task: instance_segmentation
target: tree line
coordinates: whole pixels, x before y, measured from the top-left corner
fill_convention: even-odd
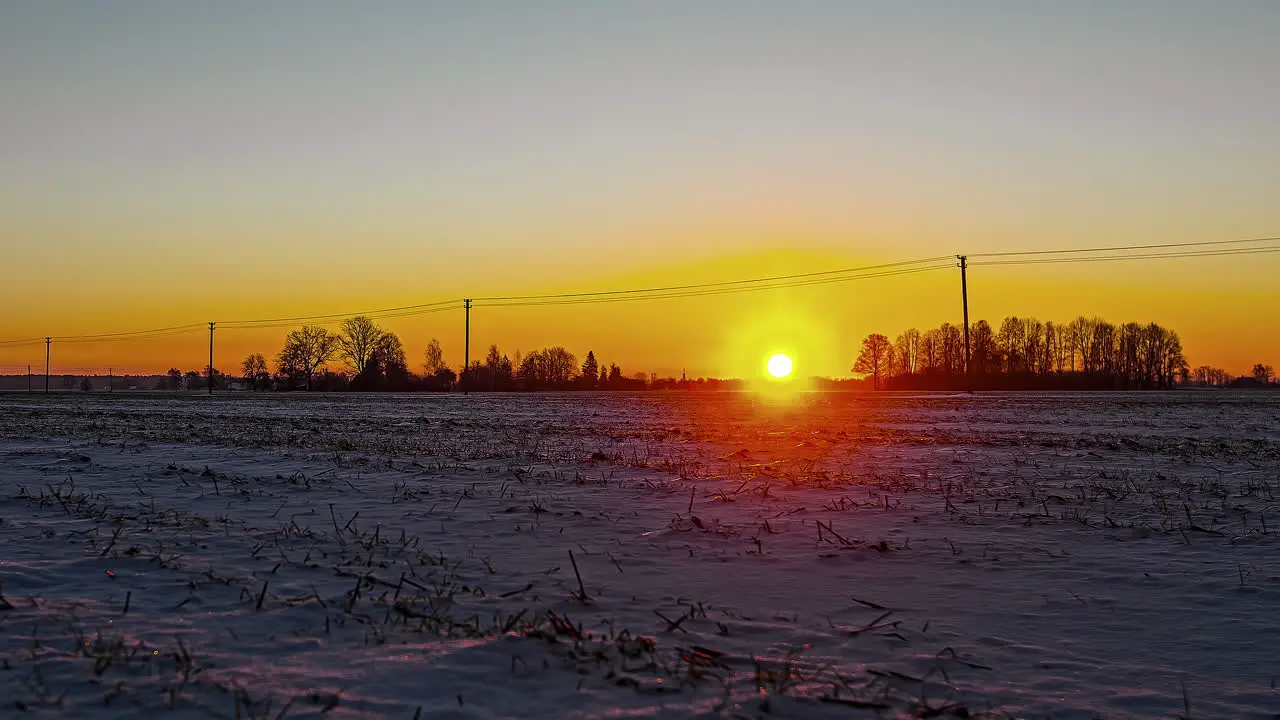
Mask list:
[[[963,326],[947,323],[924,332],[911,327],[893,339],[875,332],[864,339],[852,371],[868,378],[875,388],[912,390],[935,389],[1165,389],[1180,383],[1227,387],[1236,379],[1219,368],[1202,367],[1192,370],[1188,365],[1178,333],[1154,323],[1143,324],[1132,322],[1115,325],[1100,318],[1079,317],[1064,324],[1014,316],[1005,318],[996,329],[983,319],[970,326],[968,368]]]
[[[640,373],[628,377],[617,363],[602,364],[590,350],[582,362],[561,345],[508,356],[496,345],[490,345],[484,359],[472,361],[470,366],[456,371],[444,358],[443,348],[436,338],[429,339],[420,368],[411,368],[399,336],[378,326],[372,319],[362,316],[346,319],[336,333],[320,326],[306,325],[287,333],[283,346],[271,362],[261,353],[252,353],[242,361],[238,378],[228,376],[214,369],[214,387],[229,387],[233,382],[251,390],[396,391],[444,391],[458,389],[485,391],[593,389],[604,390],[643,390],[664,382]],[[192,386],[191,376],[203,377],[207,384],[208,372],[183,374],[173,368],[166,379],[173,389]]]
[[[1238,379],[1220,368],[1188,366],[1178,334],[1155,323],[1114,325],[1102,319],[1082,317],[1063,323],[1007,316],[996,329],[983,319],[970,326],[967,366],[964,327],[948,323],[923,332],[911,327],[892,340],[878,332],[867,336],[851,370],[866,380],[817,379],[816,389],[936,390],[941,389],[1164,389],[1179,385],[1211,387],[1276,387],[1273,367],[1258,363],[1250,376]],[[555,346],[510,356],[491,344],[485,357],[458,371],[450,366],[437,339],[429,339],[420,367],[412,369],[399,336],[364,316],[347,319],[336,332],[312,324],[290,331],[272,361],[259,352],[245,357],[237,377],[213,370],[214,388],[238,387],[255,390],[391,391],[652,390],[737,390],[746,387],[742,380],[660,378],[642,373],[627,376],[616,363],[602,363],[590,350],[582,361],[563,347]],[[208,372],[170,370],[156,389],[197,388],[208,384]]]

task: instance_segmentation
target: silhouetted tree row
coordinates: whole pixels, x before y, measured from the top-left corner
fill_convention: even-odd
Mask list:
[[[1126,323],[1117,326],[1098,318],[1079,317],[1067,323],[1042,322],[1033,318],[1007,317],[996,330],[984,320],[977,321],[970,329],[971,368],[967,374],[963,326],[948,324],[922,332],[913,328],[900,333],[893,341],[878,333],[866,337],[852,371],[870,378],[874,387],[890,389],[961,389],[971,385],[978,389],[1152,389],[1173,387],[1176,382],[1187,382],[1190,374],[1178,334],[1157,324]]]
[[[866,337],[852,370],[866,381],[818,379],[815,389],[856,389],[868,385],[877,389],[1162,389],[1179,384],[1207,387],[1276,387],[1274,368],[1259,362],[1248,377],[1236,378],[1217,367],[1188,367],[1178,334],[1155,323],[1114,325],[1098,318],[1079,317],[1067,323],[1042,322],[1033,318],[1005,317],[997,330],[981,319],[970,328],[971,359],[967,373],[964,328],[948,323],[926,331],[908,329],[892,340],[877,332]],[[444,359],[444,352],[437,338],[428,340],[420,373],[410,370],[402,340],[365,316],[347,319],[336,333],[310,324],[290,331],[271,365],[261,352],[245,357],[236,381],[213,368],[214,389],[360,391],[442,391],[463,389],[476,392],[559,390],[738,390],[746,385],[740,380],[659,378],[641,373],[628,377],[616,363],[603,363],[589,350],[583,362],[561,345],[510,356],[491,344],[485,357],[456,373]],[[209,384],[208,369],[183,373],[175,368],[157,380],[157,390],[202,389]]]
[[[1228,387],[1235,380],[1234,376],[1223,369],[1206,366],[1200,366],[1192,370],[1188,380],[1190,384],[1200,387]]]
[[[319,326],[307,325],[289,332],[280,351],[275,355],[273,374],[265,356],[260,353],[251,353],[241,364],[240,385],[252,390],[313,390],[390,391],[450,389],[456,377],[442,360],[438,342],[433,339],[429,345],[426,372],[420,375],[410,371],[403,344],[397,335],[381,328],[369,318],[361,316],[346,320],[336,333]],[[331,370],[329,364],[340,360],[344,366]],[[436,352],[434,367],[431,362],[433,345]],[[218,385],[218,374],[215,368],[215,389]]]
[[[574,354],[558,345],[511,357],[492,344],[483,361],[477,360],[457,374],[444,359],[444,351],[438,340],[431,337],[426,347],[421,374],[409,370],[402,341],[395,334],[384,330],[366,316],[346,320],[336,334],[320,326],[307,325],[287,333],[283,348],[276,354],[273,373],[263,353],[252,353],[242,361],[239,387],[252,390],[395,391],[441,391],[463,389],[470,391],[599,390],[692,389],[724,389],[726,381],[711,380],[685,381],[647,379],[643,373],[627,378],[617,363],[603,364],[589,351],[581,365]],[[197,382],[185,379],[176,369],[170,371],[171,389],[203,387]],[[215,369],[215,388],[227,387],[230,383]],[[200,380],[200,373],[188,373]]]

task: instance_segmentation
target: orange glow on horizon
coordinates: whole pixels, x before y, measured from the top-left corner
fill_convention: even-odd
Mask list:
[[[507,308],[476,305],[471,314],[471,359],[478,360],[495,343],[508,355],[561,344],[582,360],[590,349],[602,363],[618,363],[625,372],[749,379],[761,376],[760,359],[781,353],[804,362],[792,371],[802,376],[848,377],[863,336],[874,331],[892,337],[909,327],[925,329],[960,320],[958,273],[942,270],[914,275],[746,293],[605,304]],[[163,373],[171,367],[202,370],[208,361],[207,319],[277,318],[403,306],[464,294],[455,286],[418,294],[408,282],[388,285],[358,273],[339,288],[324,277],[255,285],[228,295],[215,280],[193,277],[179,290],[166,278],[122,284],[95,277],[80,278],[77,290],[0,319],[0,339],[53,337],[52,373]],[[1229,289],[1207,278],[1195,279],[1187,266],[1169,262],[1144,267],[1161,272],[1144,279],[1129,267],[999,269],[970,266],[970,320],[985,319],[996,327],[1006,314],[1065,322],[1079,315],[1102,317],[1112,322],[1158,322],[1180,333],[1190,365],[1214,365],[1242,375],[1254,362],[1278,363],[1280,336],[1253,330],[1252,309],[1280,306],[1280,291],[1269,285],[1278,258],[1261,258],[1248,265],[1218,263],[1235,274]],[[541,284],[528,278],[496,284],[510,294],[663,286],[729,280],[874,264],[893,257],[776,249],[676,263],[650,261],[646,267],[615,268],[611,274],[571,273],[558,283]],[[378,321],[403,339],[411,366],[419,367],[428,338],[438,337],[453,368],[462,365],[463,313],[460,306],[440,313]],[[235,374],[244,356],[258,351],[272,361],[289,328],[247,329],[220,327],[215,334],[215,367]],[[190,333],[125,342],[59,343],[60,336],[189,324],[198,324]],[[0,374],[44,371],[43,340],[28,345],[0,347]]]

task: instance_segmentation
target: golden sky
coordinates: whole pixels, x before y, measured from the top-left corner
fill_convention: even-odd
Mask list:
[[[550,3],[384,4],[377,13],[338,3],[191,6],[143,2],[124,5],[5,4],[0,18],[0,340],[128,330],[237,319],[352,312],[460,297],[613,289],[730,280],[960,253],[1219,240],[1279,235],[1280,97],[1270,89],[1280,73],[1280,6],[1270,3],[1131,2],[1118,7],[993,3]],[[847,375],[863,335],[960,321],[958,273],[950,270],[809,288],[596,306],[474,309],[472,357],[494,342],[510,352],[557,344],[633,371],[741,376],[753,372],[770,347],[791,347],[801,374]],[[1280,256],[1268,255],[1101,264],[972,268],[971,316],[995,322],[1009,313],[1063,321],[1081,314],[1164,324],[1181,332],[1190,361],[1243,373],[1256,361],[1280,364]],[[55,346],[53,368],[189,369],[207,362],[207,334],[143,341]],[[389,321],[415,359],[434,335],[456,366],[463,355],[460,310]],[[273,356],[286,330],[218,331],[215,364],[231,369],[251,350]],[[0,347],[0,372],[45,361],[40,344]]]

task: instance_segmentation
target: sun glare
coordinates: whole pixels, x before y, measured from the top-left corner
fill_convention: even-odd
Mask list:
[[[784,378],[790,375],[793,368],[793,364],[791,358],[784,354],[775,354],[767,361],[767,369],[770,375],[779,379]]]

